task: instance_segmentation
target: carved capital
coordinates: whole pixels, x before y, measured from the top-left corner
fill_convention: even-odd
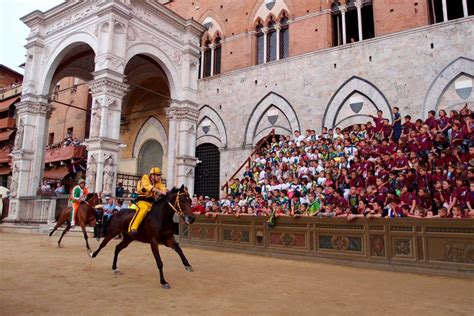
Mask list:
[[[267,34],[269,30],[269,28],[267,27],[262,27],[261,31],[265,34]]]
[[[342,14],[344,15],[346,13],[347,9],[346,5],[341,5],[340,4],[339,9],[341,13]]]
[[[27,114],[32,115],[38,115],[47,116],[51,113],[52,109],[52,108],[51,104],[42,102],[24,101],[22,101],[16,104],[17,114],[20,116]]]
[[[103,94],[106,94],[112,97],[115,97],[121,100],[125,95],[128,91],[129,85],[119,81],[107,78],[100,78],[89,82],[89,88],[93,97],[97,97]]]
[[[194,122],[197,122],[199,114],[199,110],[189,107],[182,107],[172,106],[168,108],[167,107],[166,112],[167,118],[171,120],[176,120],[180,121],[182,120],[186,120]]]

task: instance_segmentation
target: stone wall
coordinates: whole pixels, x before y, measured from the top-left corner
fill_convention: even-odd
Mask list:
[[[377,107],[383,110],[386,117],[390,117],[391,108],[398,105],[402,115],[410,114],[415,117],[425,117],[428,110],[437,109],[440,102],[449,108],[454,104],[459,107],[465,102],[474,102],[473,92],[466,98],[462,98],[455,92],[453,83],[459,76],[462,80],[474,78],[474,52],[472,48],[474,25],[474,17],[469,17],[453,21],[380,37],[362,42],[318,51],[263,65],[246,68],[199,81],[199,104],[207,106],[217,113],[226,131],[227,143],[221,154],[221,183],[235,171],[234,167],[242,163],[256,139],[257,134],[264,126],[269,113],[261,106],[270,95],[272,101],[267,103],[268,107],[274,106],[281,111],[274,125],[281,131],[288,129],[314,129],[319,133],[323,125],[330,127],[341,121],[347,125],[367,122],[368,118],[352,109],[349,103],[355,92],[365,100],[360,113],[365,114],[367,108]]]

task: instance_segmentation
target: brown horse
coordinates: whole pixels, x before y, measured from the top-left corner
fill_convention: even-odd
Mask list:
[[[173,234],[173,217],[175,213],[181,217],[186,224],[192,224],[195,220],[194,215],[191,209],[191,199],[187,190],[183,185],[180,189],[174,188],[163,197],[153,203],[150,212],[148,213],[139,227],[137,236],[132,237],[128,232],[129,224],[134,215],[135,210],[122,210],[111,217],[108,232],[100,246],[95,252],[90,254],[91,258],[95,258],[103,247],[104,248],[110,240],[122,232],[123,240],[116,247],[112,268],[115,273],[119,273],[117,266],[117,261],[120,251],[127,247],[132,242],[136,240],[142,242],[150,244],[160,275],[160,282],[163,288],[168,289],[170,288],[163,275],[163,263],[159,253],[158,244],[161,243],[175,250],[180,257],[186,270],[192,272],[192,268],[179,245],[176,241]]]
[[[86,244],[87,250],[91,250],[88,242],[88,238],[86,230],[86,225],[90,226],[95,228],[96,224],[96,211],[95,207],[99,202],[99,196],[95,193],[91,193],[87,195],[87,196],[85,201],[82,201],[77,210],[76,215],[76,223],[81,227]],[[65,222],[67,225],[58,241],[58,247],[61,246],[61,241],[65,234],[70,230],[71,226],[70,215],[71,217],[72,207],[66,207],[61,213],[54,228],[49,234],[50,237],[60,226],[62,226]]]

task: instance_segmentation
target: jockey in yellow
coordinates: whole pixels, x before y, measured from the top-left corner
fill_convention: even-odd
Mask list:
[[[130,223],[128,231],[132,236],[136,235],[139,226],[143,219],[150,210],[153,202],[156,196],[162,195],[166,195],[166,189],[165,185],[161,181],[161,176],[162,174],[160,168],[156,167],[152,167],[149,174],[143,175],[141,179],[137,185],[138,201],[136,204],[137,208],[135,214]]]
[[[81,178],[78,182],[78,185],[75,186],[71,192],[70,199],[71,204],[72,202],[72,209],[70,221],[71,221],[71,226],[74,226],[78,207],[82,201],[85,201],[86,197],[89,193],[88,190],[85,185],[85,181]]]

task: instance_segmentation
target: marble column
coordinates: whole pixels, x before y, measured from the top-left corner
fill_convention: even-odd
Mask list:
[[[210,76],[212,76],[214,75],[215,61],[214,63],[215,51],[216,45],[213,43],[209,46],[211,50],[211,72]]]
[[[342,23],[342,28],[343,44],[344,46],[347,42],[346,37],[346,29],[345,14],[347,10],[345,5],[341,5],[340,7],[339,5],[339,9],[341,13]]]
[[[463,16],[466,17],[468,16],[468,11],[467,0],[462,0],[463,10]]]
[[[113,195],[116,183],[118,152],[120,143],[120,127],[122,100],[128,90],[128,85],[118,80],[105,77],[101,77],[90,82],[89,87],[93,99],[92,104],[92,111],[90,133],[90,138],[85,141],[88,151],[88,161],[96,163],[92,171],[86,175],[91,176],[95,175],[95,179],[85,179],[90,183],[94,183],[94,187],[89,189],[96,192],[107,192]]]
[[[10,189],[13,198],[11,201],[9,215],[6,221],[14,221],[21,220],[20,210],[24,211],[32,205],[26,205],[29,201],[17,199],[21,197],[36,195],[43,176],[45,150],[48,126],[48,121],[52,108],[45,97],[34,95],[24,95],[21,102],[16,104],[17,118],[17,131],[15,139],[14,149],[11,154],[12,158],[12,179]]]
[[[184,185],[188,187],[189,192],[192,194],[194,185],[194,171],[197,159],[195,156],[196,138],[196,130],[198,115],[199,114],[197,104],[190,101],[178,101],[174,100],[170,102],[170,106],[167,111],[167,115],[169,119],[169,153],[168,166],[167,185],[168,187]]]
[[[362,5],[360,1],[356,1],[355,4],[357,12],[358,24],[358,31],[359,41],[362,41],[363,39],[362,21],[362,15],[361,11]]]
[[[200,76],[200,78],[204,78],[205,59],[205,57],[206,47],[202,47],[201,50],[201,58],[200,56],[201,61]]]
[[[281,49],[280,46],[280,35],[281,25],[278,23],[275,24],[276,34],[276,60],[280,60]]]
[[[448,21],[448,16],[447,5],[446,1],[448,0],[442,0],[442,6],[443,16],[443,20],[444,22]]]
[[[268,46],[267,35],[268,37],[268,28],[263,26],[262,31],[264,35],[264,46],[263,48],[264,52],[264,56],[263,63],[266,63],[268,60],[267,52]]]

